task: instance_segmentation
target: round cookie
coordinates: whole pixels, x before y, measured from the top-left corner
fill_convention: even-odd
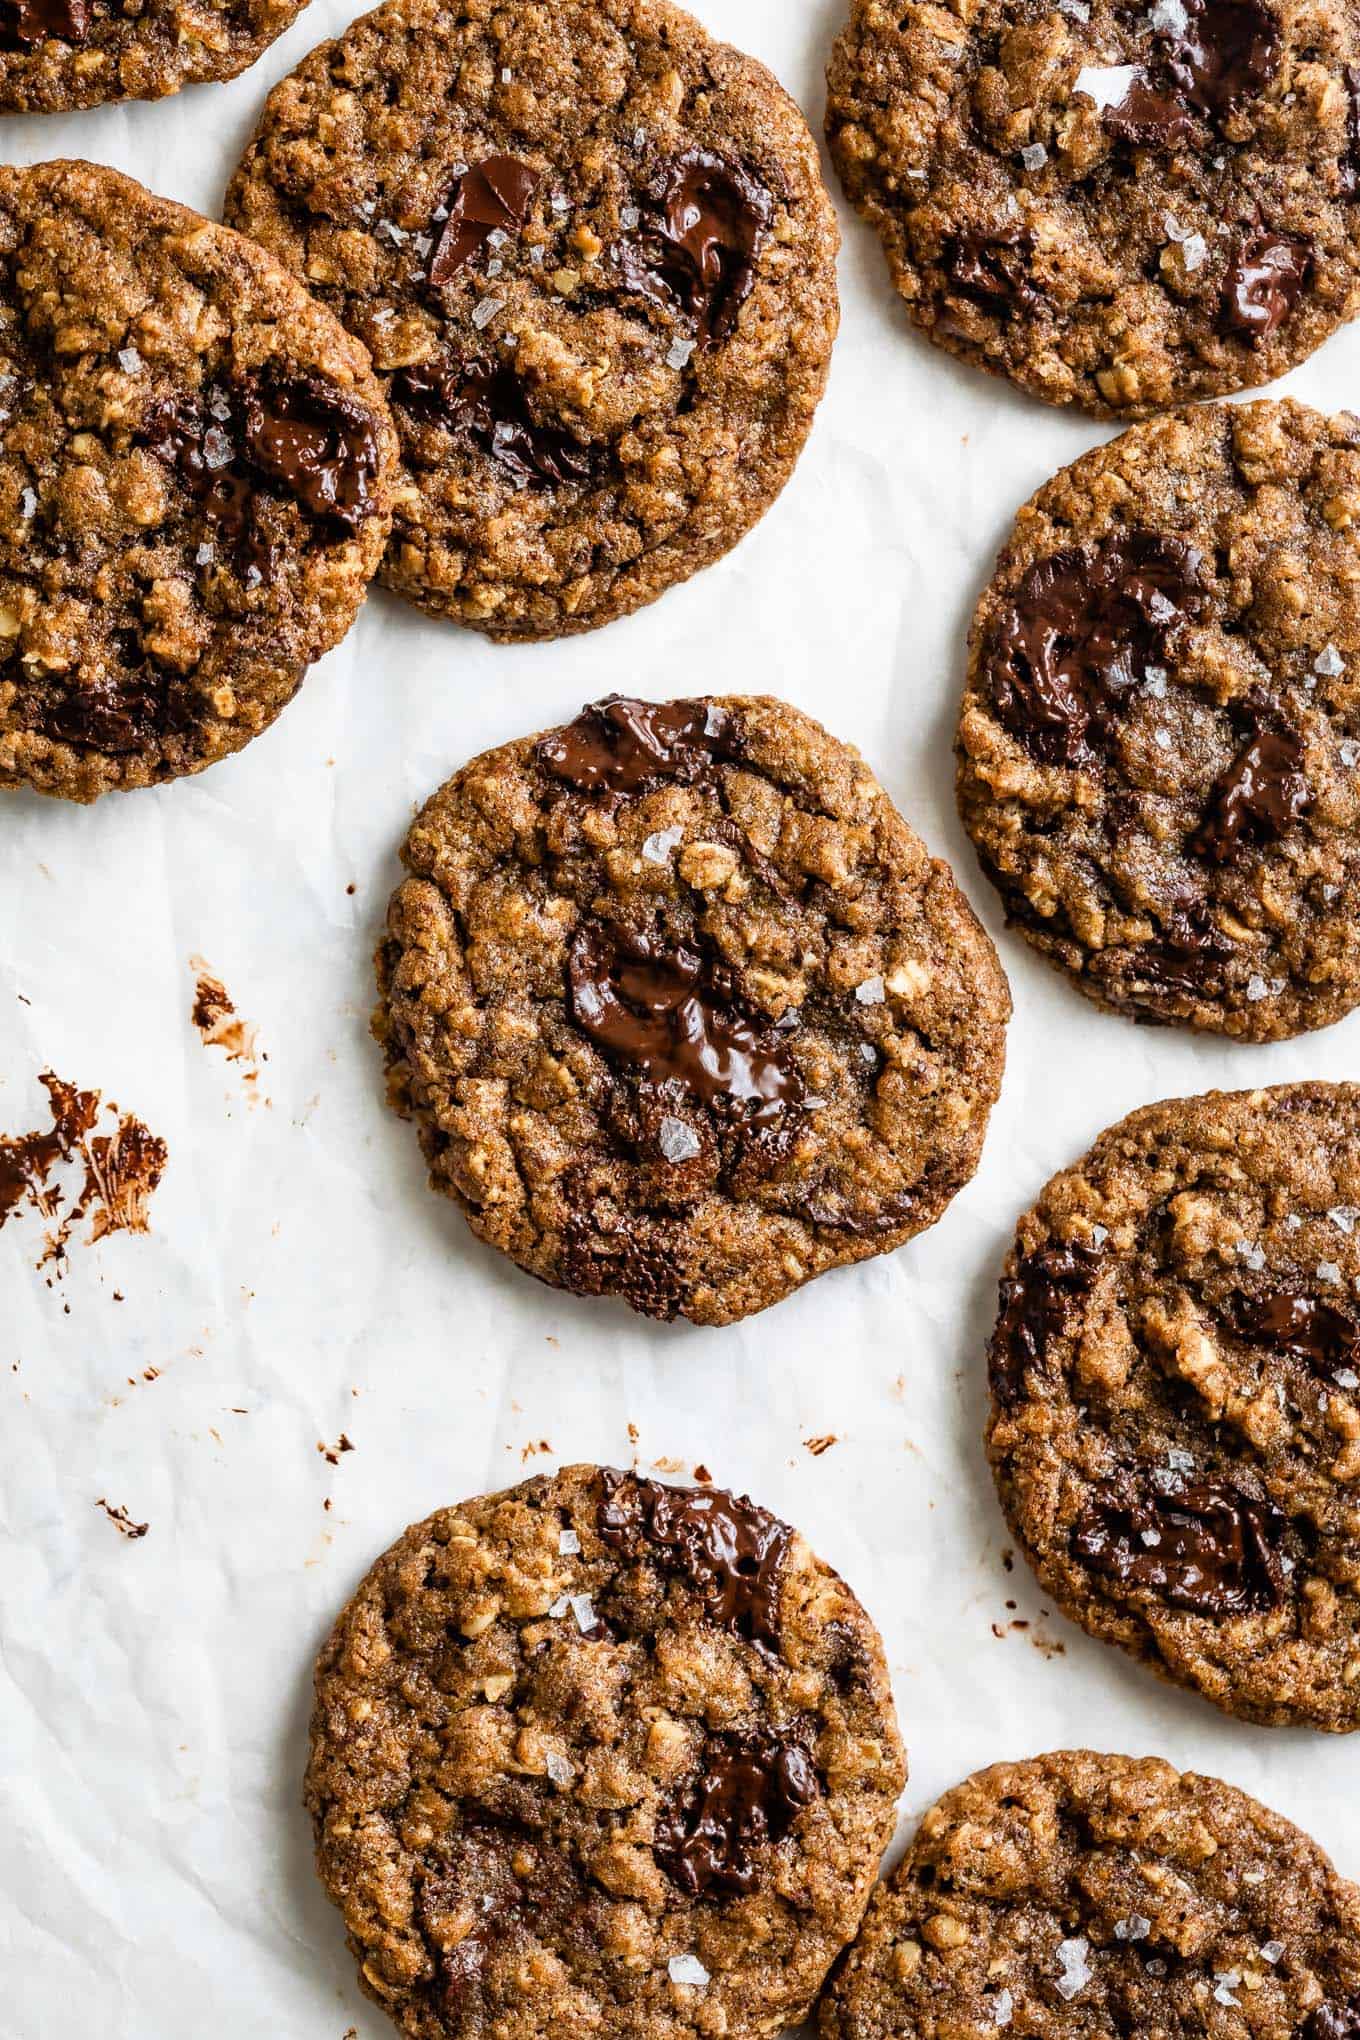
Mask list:
[[[1302,360],[1356,309],[1360,279],[1360,17],[1347,0],[1159,0],[1149,9],[1097,0],[995,0],[953,11],[927,0],[856,0],[830,65],[827,136],[848,197],[880,234],[894,281],[914,320],[936,344],[1054,404],[1076,403],[1098,415],[1134,415],[1271,381]]]
[[[1254,1041],[1283,1038],[1336,1021],[1360,999],[1360,966],[1353,935],[1360,909],[1360,553],[1360,421],[1346,413],[1328,419],[1294,402],[1193,408],[1132,429],[1063,470],[1022,508],[975,616],[957,743],[962,818],[1015,926],[1093,1000],[1141,1019],[1188,1025]]]
[[[150,4],[126,7],[121,0],[2,0],[0,7],[0,112],[58,113],[127,99],[156,100],[195,82],[231,79],[253,64],[291,24],[305,0],[150,0]]]
[[[835,220],[804,118],[762,65],[710,39],[690,16],[658,0],[561,0],[553,7],[506,8],[496,0],[393,0],[315,51],[275,89],[227,197],[228,217],[287,261],[366,344],[389,382],[405,460],[384,580],[422,607],[505,639],[549,638],[596,627],[641,606],[725,553],[760,517],[787,480],[823,390],[837,321]]]
[[[306,1791],[323,1883],[342,1912],[363,1987],[411,2040],[578,2040],[691,2040],[697,2034],[752,2040],[804,2019],[830,1964],[856,1930],[892,1829],[905,1768],[881,1642],[856,1597],[793,1530],[754,1504],[711,1487],[681,1488],[580,1465],[438,1513],[408,1531],[367,1575],[318,1660]]]
[[[994,1766],[971,1777],[931,1808],[904,1860],[874,1895],[866,1920],[820,2008],[821,2040],[899,2040],[903,2035],[979,2036],[1007,2030],[1028,2040],[1119,2034],[1183,2040],[1251,2033],[1252,2040],[1350,2040],[1360,2029],[1360,1891],[1339,1877],[1320,1848],[1290,1822],[1217,1778],[1177,1772],[1163,1761],[1076,1751]]]
[[[1360,1086],[1313,1083],[1168,1101],[1139,1110],[1101,1135],[1084,1159],[1054,1177],[1022,1220],[1007,1262],[990,1354],[989,1454],[1005,1516],[1044,1587],[1075,1621],[1243,1719],[1348,1732],[1360,1727],[1360,1109]]]
[[[389,530],[396,436],[362,347],[271,258],[241,237],[99,165],[58,161],[27,170],[0,167],[0,782],[82,801],[198,771],[257,736],[293,697],[310,662],[343,637],[362,602]]]
[[[394,895],[377,963],[383,1003],[374,1025],[390,1060],[392,1102],[416,1119],[434,1187],[455,1199],[478,1235],[544,1281],[580,1293],[617,1295],[647,1315],[723,1325],[769,1305],[828,1268],[891,1250],[932,1223],[974,1171],[1001,1075],[1010,996],[993,949],[943,863],[932,859],[853,751],[789,706],[769,698],[704,698],[659,705],[610,697],[565,728],[489,751],[456,774],[418,815],[401,853],[410,875]]]

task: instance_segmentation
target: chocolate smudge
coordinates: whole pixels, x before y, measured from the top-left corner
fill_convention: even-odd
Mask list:
[[[103,1510],[108,1518],[125,1538],[131,1541],[140,1540],[147,1535],[150,1527],[149,1522],[136,1523],[124,1505],[112,1505],[102,1496],[94,1505]]]
[[[662,1811],[657,1820],[653,1846],[657,1862],[672,1882],[692,1897],[714,1890],[741,1896],[754,1890],[759,1880],[759,1852],[784,1840],[801,1812],[818,1797],[822,1788],[812,1761],[803,1744],[791,1736],[768,1732],[726,1737],[708,1754],[702,1771],[678,1801]]]
[[[520,486],[546,487],[588,482],[602,462],[602,450],[562,429],[539,421],[531,412],[525,386],[512,367],[485,358],[457,362],[444,358],[398,370],[392,381],[391,396],[418,416],[432,419],[449,431],[462,432],[511,475]]]
[[[669,312],[682,314],[693,324],[699,346],[706,349],[727,339],[754,284],[755,267],[773,215],[773,201],[767,188],[744,166],[713,152],[689,149],[661,166],[639,197],[639,226],[614,243],[610,253],[625,288]]]
[[[705,697],[655,704],[616,695],[586,706],[572,723],[540,740],[535,754],[553,777],[583,792],[638,793],[664,781],[690,785],[707,776],[715,761],[740,756],[734,719],[726,709]]]
[[[44,1220],[56,1222],[39,1265],[62,1259],[78,1223],[90,1217],[89,1244],[118,1231],[148,1233],[148,1206],[169,1157],[166,1145],[132,1114],[116,1115],[116,1107],[103,1108],[98,1091],[83,1091],[46,1070],[38,1078],[50,1096],[51,1129],[0,1138],[0,1228],[25,1202]],[[74,1196],[53,1178],[59,1166],[68,1163],[80,1165],[84,1178]],[[114,1130],[101,1134],[94,1131],[103,1110],[116,1119]]]
[[[523,226],[542,175],[509,155],[492,155],[473,165],[459,177],[448,200],[448,218],[433,250],[428,271],[429,283],[437,288],[447,283],[485,249],[493,233],[516,234]]]
[[[1000,1314],[989,1345],[988,1371],[991,1393],[1004,1408],[1014,1408],[1022,1398],[1026,1368],[1043,1365],[1048,1342],[1066,1329],[1076,1307],[1094,1283],[1099,1264],[1098,1251],[1077,1243],[1049,1246],[1021,1260],[1014,1276],[1003,1278],[999,1286]]]
[[[1260,231],[1240,237],[1224,276],[1218,319],[1220,332],[1246,339],[1253,346],[1261,344],[1281,327],[1292,313],[1312,272],[1314,256],[1313,244],[1305,238]]]

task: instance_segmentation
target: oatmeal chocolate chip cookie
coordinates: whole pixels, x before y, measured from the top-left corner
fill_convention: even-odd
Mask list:
[[[0,112],[58,113],[128,99],[158,99],[195,82],[229,80],[251,66],[291,24],[305,0],[149,0],[149,4],[132,4],[132,0],[0,0]]]
[[[1104,1133],[1081,1161],[1055,1177],[1021,1221],[1005,1273],[990,1354],[989,1454],[1005,1514],[1047,1591],[1093,1636],[1118,1644],[1241,1718],[1347,1732],[1360,1728],[1360,1108],[1360,1086],[1319,1082],[1169,1101],[1142,1109]]]
[[[1353,936],[1360,910],[1360,613],[1356,520],[1360,515],[1360,421],[1346,413],[1329,420],[1294,402],[1193,408],[1134,428],[1063,470],[1023,507],[975,617],[957,745],[959,802],[966,826],[1015,926],[1093,1000],[1146,1021],[1182,1024],[1258,1042],[1333,1023],[1360,1000],[1360,966]]]
[[[343,637],[363,599],[389,530],[396,436],[363,349],[271,258],[237,235],[98,165],[58,161],[27,170],[0,167],[0,783],[81,800],[198,771],[257,736],[294,695],[310,662]]]
[[[804,2019],[830,1964],[856,1930],[888,1839],[905,1769],[881,1642],[856,1597],[791,1528],[751,1502],[713,1488],[672,1488],[628,1474],[578,1466],[439,1513],[408,1531],[369,1573],[320,1654],[306,1791],[323,1883],[342,1913],[363,1986],[411,2040],[578,2040],[690,2040],[697,2034],[752,2040]]]
[[[820,2009],[822,2040],[896,2040],[902,2035],[979,2036],[1004,2028],[1029,2040],[1119,2034],[1169,2040],[1251,2034],[1253,2040],[1348,2040],[1360,2030],[1360,1891],[1339,1877],[1318,1845],[1285,1819],[1217,1778],[1175,1772],[1166,1762],[1077,1751],[993,1766],[957,1786],[926,1814],[915,1841],[887,1884],[876,1891],[864,1924]]]
[[[848,196],[881,236],[894,280],[916,323],[939,345],[1053,403],[1077,403],[1099,415],[1135,415],[1273,380],[1311,353],[1360,303],[1360,14],[1345,0],[1157,0],[1153,6],[1098,0],[987,0],[955,11],[926,0],[856,0],[829,70],[828,138]]]
[[[711,40],[689,16],[659,0],[561,0],[553,8],[502,5],[502,0],[393,0],[317,50],[274,91],[228,195],[228,217],[282,257],[367,345],[386,376],[402,439],[404,470],[384,579],[423,608],[505,639],[548,638],[595,627],[644,604],[722,555],[757,521],[787,480],[823,389],[838,316],[834,266],[839,234],[800,112],[760,64]]]
[[[1001,1074],[1010,997],[994,951],[944,864],[931,858],[853,751],[780,701],[707,697],[659,705],[611,697],[564,728],[487,753],[460,771],[423,809],[402,851],[410,876],[394,895],[377,961],[383,1003],[374,1026],[388,1051],[392,1102],[416,1118],[433,1185],[459,1203],[475,1233],[544,1281],[579,1293],[619,1295],[642,1313],[723,1325],[770,1304],[826,1269],[895,1248],[936,1220],[974,1170]]]

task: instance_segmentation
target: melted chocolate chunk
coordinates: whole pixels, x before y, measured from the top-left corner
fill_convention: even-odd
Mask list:
[[[1226,116],[1247,100],[1258,96],[1279,70],[1282,38],[1276,21],[1264,0],[1186,0],[1187,28],[1167,38],[1168,72],[1187,103],[1212,120]]]
[[[784,1562],[793,1536],[787,1526],[746,1498],[715,1488],[671,1487],[643,1478],[605,1470],[598,1524],[601,1539],[610,1549],[634,1557],[648,1544],[670,1565],[680,1567],[701,1593],[713,1621],[778,1654],[781,1634],[780,1611]]]
[[[316,521],[352,532],[373,511],[372,489],[379,461],[372,416],[350,396],[317,378],[308,377],[270,387],[211,385],[201,403],[185,398],[161,398],[148,409],[138,438],[166,465],[174,470],[209,519],[236,548],[251,584],[270,577],[279,562],[259,516],[263,497],[285,491]]]
[[[93,24],[93,7],[90,0],[0,0],[0,43],[11,39],[21,45],[33,46],[50,39],[58,39],[78,46],[87,39]]]
[[[542,175],[510,155],[493,155],[470,167],[459,179],[448,200],[448,217],[433,252],[428,271],[429,282],[437,288],[449,282],[485,248],[493,233],[515,234],[523,226]]]
[[[1028,230],[1012,228],[992,235],[970,232],[949,237],[944,250],[944,272],[949,289],[993,311],[1017,309],[1032,313],[1042,303],[1042,293],[1031,281],[1028,262],[1034,251],[1034,237]]]
[[[989,1346],[989,1383],[994,1397],[1007,1408],[1014,1408],[1023,1394],[1025,1369],[1042,1364],[1048,1341],[1066,1328],[1074,1308],[1094,1283],[1099,1257],[1095,1250],[1076,1244],[1049,1247],[1022,1260],[1015,1276],[1003,1279],[1000,1285],[1001,1312]]]
[[[70,686],[46,708],[41,725],[44,734],[57,740],[111,756],[155,750],[169,735],[187,732],[194,722],[194,697],[189,685],[178,676],[160,673],[148,666],[123,677],[104,676],[89,686]]]
[[[1097,1494],[1073,1534],[1073,1553],[1096,1574],[1121,1585],[1150,1590],[1172,1606],[1212,1619],[1266,1611],[1283,1600],[1283,1575],[1278,1548],[1285,1520],[1271,1504],[1252,1501],[1229,1485],[1207,1481],[1164,1493],[1140,1492],[1127,1480],[1107,1483]]]
[[[757,1886],[759,1872],[756,1852],[785,1838],[801,1810],[820,1794],[819,1779],[806,1749],[794,1739],[768,1734],[725,1738],[709,1757],[703,1771],[680,1803],[663,1811],[656,1824],[654,1851],[659,1865],[677,1886],[692,1897],[712,1889],[734,1894],[747,1894]]]
[[[589,481],[597,465],[596,450],[561,429],[541,423],[532,416],[522,381],[510,366],[480,359],[458,363],[429,363],[399,370],[392,382],[392,396],[420,415],[431,416],[451,430],[463,432],[521,483],[539,487]]]
[[[1302,769],[1305,748],[1299,735],[1288,728],[1261,728],[1262,722],[1274,712],[1270,703],[1256,693],[1243,702],[1240,717],[1250,734],[1230,766],[1213,787],[1205,817],[1188,842],[1192,853],[1220,865],[1233,861],[1249,849],[1262,847],[1277,839],[1308,808],[1312,796]]]
[[[1337,1369],[1355,1366],[1360,1353],[1360,1324],[1337,1305],[1302,1292],[1279,1290],[1258,1298],[1239,1293],[1230,1298],[1223,1314],[1230,1329],[1249,1342],[1274,1349],[1307,1362],[1321,1374],[1331,1376]]]
[[[667,780],[690,785],[706,776],[717,759],[736,755],[733,719],[727,710],[703,698],[655,704],[616,695],[585,707],[575,721],[537,745],[537,756],[551,775],[578,790],[588,792],[635,793]]]
[[[1360,1992],[1343,2001],[1329,1999],[1313,2009],[1301,2029],[1300,2040],[1360,2040]]]
[[[567,964],[572,1017],[598,1046],[655,1086],[672,1080],[746,1129],[772,1126],[803,1099],[803,1087],[786,1042],[774,1029],[754,1022],[712,993],[710,976],[698,955],[684,948],[664,949],[652,939],[592,923],[582,927],[573,940]]]
[[[615,243],[611,253],[626,288],[671,313],[680,312],[693,322],[700,347],[715,345],[729,336],[754,282],[755,266],[773,214],[771,194],[745,167],[720,155],[692,149],[664,164],[641,196],[639,227]]]
[[[353,397],[316,377],[309,376],[268,388],[249,388],[242,401],[244,454],[251,465],[271,481],[282,485],[314,518],[353,533],[374,510],[373,489],[378,469],[378,444],[371,414]]]
[[[1263,91],[1280,66],[1281,39],[1277,23],[1263,0],[1185,0],[1186,24],[1182,30],[1159,30],[1152,62],[1127,66],[1127,81],[1120,96],[1102,108],[1103,123],[1111,133],[1132,143],[1171,148],[1194,138],[1196,114],[1215,124]]]
[[[1310,240],[1260,231],[1242,238],[1229,264],[1223,282],[1218,321],[1220,331],[1259,344],[1276,331],[1292,313],[1312,270],[1313,248]]]
[[[1214,967],[1233,952],[1233,943],[1211,919],[1205,903],[1188,900],[1170,907],[1163,919],[1163,941],[1140,946],[1132,955],[1128,975],[1154,989],[1196,998],[1213,995],[1221,984],[1221,972]]]
[[[999,717],[1037,759],[1048,764],[1076,764],[1113,735],[1122,703],[1163,657],[1172,630],[1199,611],[1203,598],[1200,554],[1184,541],[1147,531],[1113,533],[1096,549],[1062,551],[1030,567],[995,627],[988,662],[991,692]]]
[[[1120,97],[1107,103],[1102,110],[1103,125],[1113,134],[1133,144],[1172,147],[1188,139],[1195,131],[1195,121],[1187,106],[1175,91],[1157,89],[1144,66],[1129,66],[1127,84]]]
[[[1339,188],[1342,196],[1355,197],[1360,190],[1360,66],[1350,65],[1345,72],[1347,95],[1346,148],[1339,165]]]
[[[897,1230],[911,1219],[916,1206],[916,1198],[908,1193],[892,1197],[880,1210],[859,1212],[839,1209],[816,1200],[806,1202],[793,1213],[813,1225],[841,1231],[856,1237],[870,1238],[881,1237]]]

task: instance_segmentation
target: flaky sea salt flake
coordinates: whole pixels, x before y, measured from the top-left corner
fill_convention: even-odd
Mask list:
[[[1114,1931],[1117,1939],[1131,1943],[1146,1939],[1151,1931],[1151,1921],[1147,1917],[1135,1912],[1126,1918],[1116,1922]]]
[[[1036,171],[1042,168],[1048,160],[1048,152],[1044,144],[1034,143],[1021,149],[1020,156],[1024,168],[1029,171]]]
[[[143,366],[142,358],[135,346],[128,346],[119,350],[117,357],[120,366],[127,374],[137,374]]]
[[[666,356],[666,364],[673,369],[682,370],[687,366],[695,350],[696,343],[692,340],[684,337],[677,337],[672,342]]]
[[[480,300],[474,307],[471,315],[474,326],[479,330],[484,329],[504,306],[505,301],[490,296]]]
[[[1280,1940],[1272,1940],[1263,1945],[1259,1951],[1262,1958],[1267,1964],[1274,1966],[1279,1962],[1285,1952],[1285,1943]]]
[[[1148,15],[1149,27],[1154,31],[1178,36],[1184,33],[1188,25],[1188,15],[1182,0],[1157,0]]]
[[[552,1782],[560,1786],[566,1786],[573,1782],[575,1775],[572,1765],[558,1751],[551,1751],[546,1758],[547,1773]]]
[[[1240,1971],[1215,1972],[1215,1989],[1213,1995],[1216,2002],[1223,2006],[1235,2007],[1241,2002],[1233,1993],[1240,1986],[1242,1981]]]
[[[1056,1980],[1056,1987],[1060,1995],[1067,2001],[1074,2000],[1092,1979],[1093,1973],[1087,1961],[1089,1942],[1084,1936],[1060,1942],[1056,1952],[1062,1972]]]
[[[1119,66],[1085,66],[1078,72],[1073,90],[1093,100],[1098,110],[1123,103],[1138,73],[1138,67],[1134,65]]]
[[[1203,265],[1207,255],[1207,244],[1203,236],[1198,233],[1193,233],[1186,236],[1181,245],[1183,263],[1187,272],[1193,272]]]
[[[549,1607],[548,1614],[551,1619],[559,1620],[565,1617],[571,1604],[568,1596],[564,1594]]]
[[[710,1981],[709,1973],[696,1955],[683,1955],[671,1957],[667,1965],[671,1982],[703,1989]]]
[[[620,209],[620,225],[626,231],[632,231],[639,225],[641,216],[638,207],[631,205],[626,205]]]
[[[1320,676],[1330,678],[1337,677],[1345,671],[1345,663],[1334,644],[1329,641],[1318,655],[1313,664],[1313,671]]]
[[[575,1556],[581,1552],[581,1542],[578,1534],[574,1529],[568,1528],[562,1530],[559,1536],[558,1547],[560,1555],[567,1556]]]
[[[872,1006],[885,1002],[885,987],[882,975],[876,972],[855,987],[855,998],[861,1005]]]
[[[701,1142],[691,1127],[682,1120],[671,1115],[666,1115],[661,1118],[657,1142],[665,1159],[672,1164],[678,1164],[692,1159],[701,1152]]]
[[[999,2028],[1006,2028],[1011,2024],[1013,2015],[1013,2000],[1011,1992],[1007,1989],[1002,1989],[992,2002],[992,2016],[994,2024]]]
[[[589,1595],[575,1595],[569,1597],[571,1609],[578,1628],[583,1635],[594,1629],[596,1619],[592,1600]]]
[[[646,837],[641,845],[641,855],[646,861],[663,866],[669,864],[671,851],[683,840],[684,830],[682,825],[674,825],[663,830],[656,831]]]
[[[1331,1284],[1338,1284],[1341,1280],[1341,1271],[1339,1266],[1335,1261],[1324,1260],[1317,1264],[1316,1274],[1319,1281]]]

